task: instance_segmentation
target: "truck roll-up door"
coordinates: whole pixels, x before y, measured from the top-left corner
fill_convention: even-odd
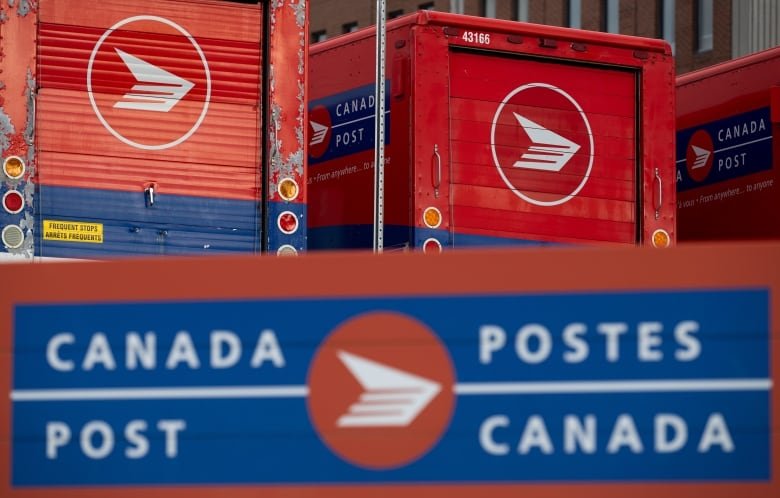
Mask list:
[[[37,256],[89,258],[144,254],[254,252],[260,248],[258,203],[261,187],[260,115],[262,6],[200,1],[103,1],[99,8],[82,0],[40,1],[37,115],[38,183],[36,222],[38,226]]]
[[[509,242],[548,243],[583,243],[596,242],[635,244],[638,240],[637,217],[637,88],[635,72],[627,70],[473,51],[452,50],[450,60],[451,207],[454,245],[491,245]]]

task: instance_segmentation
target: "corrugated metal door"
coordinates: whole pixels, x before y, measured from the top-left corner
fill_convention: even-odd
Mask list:
[[[491,245],[507,243],[578,243],[594,241],[635,245],[638,238],[636,223],[637,215],[636,74],[630,71],[564,63],[557,61],[486,54],[482,52],[452,51],[450,67],[450,103],[452,168],[451,187],[452,219],[455,245]]]
[[[49,0],[40,2],[37,132],[39,190],[37,202],[38,246],[36,253],[41,256],[98,257],[133,254],[251,251],[259,250],[259,200],[261,184],[260,112],[262,11],[259,6],[193,1],[119,1]]]

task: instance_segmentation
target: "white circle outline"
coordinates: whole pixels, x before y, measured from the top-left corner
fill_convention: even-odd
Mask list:
[[[653,233],[651,237],[651,242],[654,248],[665,249],[663,248],[668,248],[671,244],[671,238],[669,234],[666,230],[662,229],[656,229]],[[656,245],[655,240],[655,236],[659,233],[663,233],[666,237],[666,245],[662,246],[660,246]]]
[[[0,239],[5,247],[9,249],[16,249],[20,247],[24,244],[25,236],[23,229],[17,225],[11,224],[4,227],[0,235]],[[21,235],[21,240],[19,244],[15,245],[11,245],[7,243],[7,233],[13,229],[18,230]]]
[[[87,70],[87,87],[89,99],[95,113],[100,121],[107,130],[119,140],[129,146],[145,150],[163,150],[178,145],[189,138],[199,127],[205,118],[209,105],[211,93],[211,83],[210,70],[204,53],[191,34],[182,27],[170,20],[158,16],[140,15],[127,18],[118,22],[111,27],[100,37],[91,54]],[[111,35],[116,29],[129,23],[142,20],[155,21],[168,25],[183,34],[191,43],[199,54],[205,70],[207,86],[203,109],[198,119],[189,131],[178,139],[168,143],[157,145],[148,145],[137,143],[119,134],[105,119],[100,112],[96,104],[93,93],[91,79],[94,60],[99,49],[107,37]]]
[[[276,252],[277,256],[297,256],[298,252],[294,246],[288,244],[284,244],[279,247]]]
[[[434,229],[438,228],[442,222],[442,216],[441,212],[438,208],[432,206],[426,207],[423,212],[423,222],[426,227]],[[431,225],[428,223],[425,214],[430,210],[435,211],[438,215],[438,223],[435,225]]]
[[[428,251],[426,251],[426,246],[429,242],[434,241],[438,249],[438,253],[442,253],[443,249],[441,242],[437,239],[433,237],[429,237],[423,242],[422,247],[423,253],[428,253]]]
[[[18,180],[24,177],[26,170],[26,164],[23,158],[19,156],[15,155],[11,155],[4,159],[2,168],[4,173],[9,179],[14,180]],[[19,161],[22,167],[20,174],[16,176],[12,176],[8,171],[8,164],[14,159]]]
[[[297,217],[294,212],[287,210],[289,211],[284,211],[279,214],[277,218],[277,226],[280,231],[285,234],[288,235],[294,234],[298,229],[300,224]],[[281,218],[287,214],[292,215],[295,222],[295,227],[290,231],[283,229],[281,225]]]
[[[573,198],[582,189],[589,178],[593,163],[594,153],[594,147],[592,131],[588,120],[583,110],[576,100],[563,90],[550,84],[544,83],[530,83],[521,86],[509,93],[500,104],[494,116],[491,128],[491,150],[495,166],[503,180],[513,193],[522,199],[530,203],[541,206],[553,206],[562,204]],[[590,156],[587,170],[582,180],[575,190],[565,197],[555,201],[540,201],[532,198],[520,192],[507,178],[504,174],[498,160],[495,148],[495,133],[497,120],[507,102],[518,93],[531,88],[545,88],[559,93],[572,103],[580,114],[586,126],[588,132],[590,149]]]
[[[15,189],[9,189],[3,196],[2,200],[3,208],[7,213],[12,214],[17,214],[24,210],[26,203],[24,197],[22,193]],[[17,194],[22,200],[22,203],[19,209],[15,211],[9,210],[6,205],[6,198],[13,193]]]
[[[295,200],[298,196],[300,192],[300,189],[297,182],[291,177],[285,177],[281,180],[280,180],[277,186],[277,192],[282,199],[289,202]],[[289,198],[283,195],[281,189],[283,183],[288,180],[294,184],[296,191],[295,195]]]

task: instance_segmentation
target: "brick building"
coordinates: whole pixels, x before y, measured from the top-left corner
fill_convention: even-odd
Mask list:
[[[421,9],[427,9],[569,27],[667,39],[675,49],[677,73],[683,73],[742,55],[775,46],[780,42],[780,3],[776,0],[386,0],[388,18],[400,16]],[[373,0],[310,0],[310,27],[313,42],[374,24],[377,1]]]

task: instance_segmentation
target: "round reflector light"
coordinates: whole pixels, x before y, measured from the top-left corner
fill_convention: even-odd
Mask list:
[[[281,180],[278,185],[278,192],[281,198],[287,201],[292,201],[297,197],[299,193],[299,189],[297,183],[293,179],[288,177]]]
[[[298,228],[298,220],[295,214],[290,211],[284,211],[278,216],[277,223],[278,226],[281,231],[286,234],[291,234],[296,232]]]
[[[429,207],[424,210],[423,216],[423,221],[426,226],[430,228],[437,228],[440,226],[442,217],[440,212],[437,208],[433,207]]]
[[[437,239],[433,238],[429,238],[424,241],[423,246],[423,253],[438,253],[442,252],[442,248],[441,244]]]
[[[278,248],[277,253],[278,256],[293,256],[297,255],[297,251],[293,246],[289,245],[283,245]]]
[[[9,225],[4,227],[0,236],[5,247],[11,249],[15,249],[19,247],[23,244],[24,240],[24,234],[22,229],[17,225]]]
[[[24,207],[24,199],[21,193],[16,190],[10,190],[4,194],[2,201],[3,207],[8,213],[15,214],[21,212]]]
[[[22,178],[24,174],[25,170],[25,164],[22,158],[15,156],[8,156],[3,162],[3,170],[6,176],[14,180]]]
[[[660,248],[664,248],[669,247],[670,243],[670,238],[669,233],[662,229],[657,229],[652,235],[652,243],[653,247]]]

